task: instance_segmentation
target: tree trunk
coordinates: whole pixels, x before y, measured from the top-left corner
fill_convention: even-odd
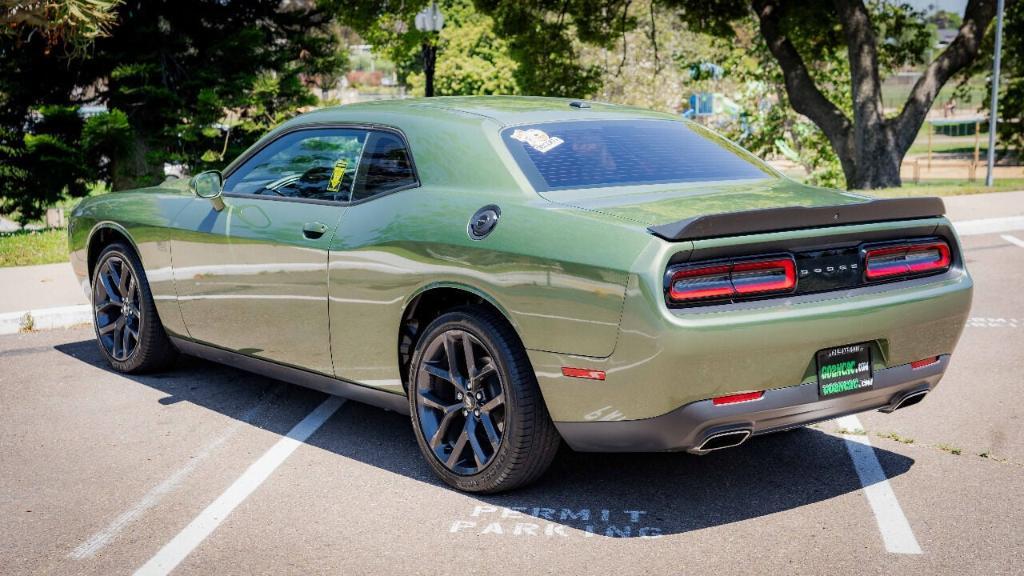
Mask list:
[[[887,125],[874,130],[866,130],[867,133],[857,138],[857,145],[847,159],[840,158],[843,167],[848,189],[862,189],[866,190],[901,186],[900,168],[904,153],[895,146],[891,130]]]
[[[916,84],[898,116],[886,119],[883,113],[875,31],[863,0],[832,0],[846,39],[851,73],[851,91],[854,115],[852,120],[824,95],[815,84],[805,63],[788,37],[783,22],[783,12],[787,7],[784,0],[752,0],[752,7],[759,21],[762,36],[783,72],[787,95],[795,111],[806,116],[824,132],[841,163],[849,189],[872,189],[901,186],[900,166],[936,97],[945,83],[977,57],[983,35],[995,15],[995,0],[969,0],[964,12],[963,23],[957,36],[942,53],[931,62]]]
[[[150,144],[134,130],[131,143],[121,154],[111,159],[112,190],[122,190],[158,184],[163,180],[164,174],[162,162],[152,160],[149,156]]]

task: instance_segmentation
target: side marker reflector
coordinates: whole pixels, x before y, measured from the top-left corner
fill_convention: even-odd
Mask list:
[[[606,376],[605,372],[601,370],[595,370],[582,368],[564,367],[561,370],[563,375],[567,377],[580,378],[604,381]]]
[[[723,405],[755,401],[760,399],[764,396],[764,391],[759,391],[755,392],[750,392],[717,397],[712,399],[713,405]]]
[[[923,359],[911,362],[912,369],[917,369],[922,368],[936,363],[940,360],[939,356]]]

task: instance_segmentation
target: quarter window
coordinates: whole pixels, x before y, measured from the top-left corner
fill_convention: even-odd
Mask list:
[[[385,132],[375,132],[370,135],[361,162],[361,177],[357,179],[351,201],[359,201],[378,195],[413,186],[417,183],[408,152],[401,138],[394,134]]]

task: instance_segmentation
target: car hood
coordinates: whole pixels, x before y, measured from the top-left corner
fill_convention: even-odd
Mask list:
[[[540,195],[553,202],[632,221],[648,226],[656,226],[704,215],[774,208],[836,206],[864,202],[872,198],[858,194],[803,185],[789,179],[774,179],[735,181],[715,183],[702,183],[668,186],[622,187],[581,190],[549,191]]]

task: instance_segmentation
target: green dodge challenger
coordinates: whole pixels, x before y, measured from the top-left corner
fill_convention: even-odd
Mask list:
[[[408,414],[419,445],[430,467],[446,482],[466,492],[499,492],[534,481],[548,468],[562,440],[580,451],[686,451],[697,454],[739,445],[750,437],[868,410],[892,411],[918,402],[939,383],[965,323],[973,289],[955,233],[938,198],[881,199],[797,184],[702,126],[666,114],[586,101],[535,98],[477,97],[378,102],[324,109],[298,117],[273,130],[225,169],[150,188],[87,198],[74,211],[69,229],[72,265],[92,299],[98,345],[115,370],[130,373],[167,369],[182,352]]]

